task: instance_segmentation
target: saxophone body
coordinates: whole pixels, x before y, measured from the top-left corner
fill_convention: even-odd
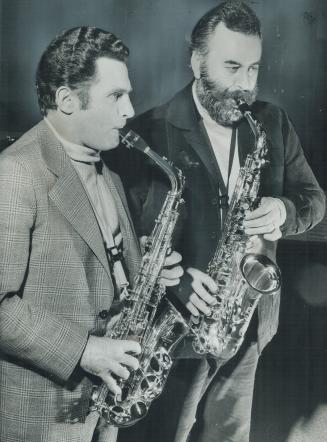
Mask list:
[[[207,272],[215,281],[218,287],[217,293],[215,294],[216,302],[211,308],[211,314],[201,316],[197,323],[191,325],[193,336],[192,344],[195,351],[200,354],[209,354],[216,358],[223,364],[235,355],[243,342],[245,333],[259,301],[262,296],[271,295],[279,290],[281,283],[280,269],[267,255],[246,252],[249,237],[245,234],[242,227],[245,211],[256,209],[258,202],[258,193],[262,168],[267,161],[267,149],[266,135],[262,127],[253,117],[247,105],[239,100],[238,106],[250,125],[255,137],[255,145],[253,151],[247,156],[244,166],[240,168],[239,175],[230,202],[221,237],[214,255],[207,268]]]
[[[135,148],[145,153],[168,175],[171,183],[171,189],[168,193],[154,226],[152,233],[147,239],[140,267],[135,279],[133,288],[128,290],[124,300],[120,319],[106,335],[113,339],[129,339],[138,341],[143,349],[139,359],[140,366],[136,371],[132,372],[126,381],[120,380],[119,384],[122,390],[121,397],[113,395],[104,383],[93,389],[91,410],[96,410],[109,424],[120,427],[126,427],[132,425],[145,416],[153,400],[161,394],[168,376],[172,363],[171,354],[179,342],[189,331],[189,326],[181,315],[169,301],[163,297],[166,288],[158,282],[159,274],[164,264],[165,258],[170,249],[173,231],[179,215],[178,208],[183,201],[181,197],[184,185],[184,178],[180,170],[175,168],[148,147],[140,137],[131,130],[127,132],[121,131],[121,139],[123,144],[129,148]]]

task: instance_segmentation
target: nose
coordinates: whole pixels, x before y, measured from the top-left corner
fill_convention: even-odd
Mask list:
[[[131,118],[135,115],[135,112],[129,96],[127,94],[122,101],[121,106],[121,116],[126,119]]]
[[[240,72],[237,79],[236,86],[240,89],[244,91],[249,91],[253,89],[256,79],[255,81],[253,74],[247,70],[245,70]]]

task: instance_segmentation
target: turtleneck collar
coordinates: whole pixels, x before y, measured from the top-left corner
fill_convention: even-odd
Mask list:
[[[89,163],[94,163],[100,161],[100,152],[85,146],[74,143],[67,140],[62,137],[57,131],[49,120],[46,116],[44,119],[46,123],[52,131],[56,137],[62,144],[67,154],[72,160],[80,162]]]

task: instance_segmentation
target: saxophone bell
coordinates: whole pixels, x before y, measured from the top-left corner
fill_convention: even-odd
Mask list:
[[[279,267],[269,258],[266,255],[253,253],[248,253],[243,256],[240,265],[240,269],[243,276],[249,286],[261,295],[264,294],[273,294],[277,292],[281,285],[281,273]]]

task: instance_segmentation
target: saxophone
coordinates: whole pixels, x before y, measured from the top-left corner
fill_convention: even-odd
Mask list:
[[[112,394],[104,383],[93,389],[91,411],[96,410],[109,424],[121,427],[126,427],[132,425],[145,416],[153,400],[162,392],[172,364],[171,354],[179,342],[189,331],[189,326],[181,315],[167,299],[163,298],[165,287],[158,282],[159,274],[163,266],[166,255],[170,250],[172,234],[179,215],[178,208],[183,201],[181,197],[184,185],[184,178],[180,170],[174,167],[149,148],[144,141],[137,134],[131,131],[121,131],[121,141],[127,148],[135,148],[141,151],[151,158],[169,177],[171,186],[154,226],[152,233],[147,239],[140,267],[135,279],[133,288],[128,290],[124,300],[120,318],[106,336],[115,339],[129,339],[138,341],[143,349],[139,359],[140,366],[136,371],[132,372],[126,381],[119,380],[119,384],[122,389],[122,393],[119,397]],[[160,303],[160,312],[158,308]]]
[[[246,249],[249,238],[244,232],[242,225],[246,210],[252,210],[257,207],[260,182],[261,171],[267,160],[267,147],[266,134],[261,125],[253,117],[247,104],[243,100],[238,100],[238,109],[245,117],[248,122],[255,137],[255,145],[253,151],[247,156],[244,166],[240,168],[239,175],[231,199],[221,237],[214,255],[207,268],[207,272],[217,283],[216,303],[212,306],[210,314],[201,316],[197,323],[191,324],[193,336],[192,344],[195,351],[200,354],[209,353],[223,364],[235,355],[243,342],[245,333],[261,296],[271,295],[279,290],[281,283],[280,271],[277,265],[264,254],[246,253]]]

